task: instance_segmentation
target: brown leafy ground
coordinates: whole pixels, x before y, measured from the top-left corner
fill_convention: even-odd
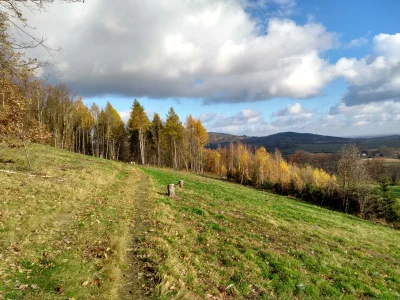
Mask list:
[[[116,299],[120,298],[131,299],[150,292],[153,280],[149,259],[140,254],[143,247],[141,237],[132,241],[132,235],[146,233],[151,205],[144,196],[150,187],[147,177],[140,171],[128,165],[81,155],[44,146],[30,145],[33,167],[33,171],[27,170],[23,150],[9,149],[0,143],[0,199],[0,299]]]

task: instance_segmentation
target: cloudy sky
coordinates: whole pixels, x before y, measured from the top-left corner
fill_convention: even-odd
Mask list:
[[[140,101],[150,116],[156,111],[164,116],[172,105],[183,120],[189,114],[199,117],[210,131],[261,136],[283,131],[307,132],[343,136],[370,135],[400,133],[400,24],[399,20],[400,0],[319,1],[315,0],[213,0],[86,0],[85,3],[66,4],[56,3],[48,7],[47,12],[26,15],[31,25],[35,26],[35,34],[46,37],[49,45],[55,47],[60,46],[63,50],[52,54],[58,63],[43,72],[50,74],[49,83],[64,82],[75,92],[83,96],[86,103],[96,102],[102,107],[109,100],[123,118],[127,119],[134,97]],[[42,59],[50,59],[45,50],[37,48],[31,54]]]

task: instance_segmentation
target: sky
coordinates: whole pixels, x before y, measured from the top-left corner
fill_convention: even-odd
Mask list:
[[[262,136],[285,131],[305,132],[338,136],[360,136],[400,134],[400,22],[398,16],[400,0],[319,1],[315,0],[145,0],[87,0],[83,3],[54,3],[41,13],[25,11],[25,16],[34,28],[33,34],[45,37],[49,46],[63,49],[52,53],[54,60],[42,48],[34,48],[29,54],[43,60],[53,61],[53,66],[40,72],[50,84],[64,83],[78,95],[82,95],[86,105],[94,102],[103,107],[109,101],[126,121],[135,98],[145,107],[150,119],[157,111],[164,119],[170,107],[174,107],[183,122],[189,114],[201,119],[208,131],[255,136]]]

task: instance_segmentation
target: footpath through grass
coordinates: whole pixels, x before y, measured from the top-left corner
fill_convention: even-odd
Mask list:
[[[213,298],[218,299],[223,297],[261,299],[325,298],[338,299],[368,298],[395,299],[400,298],[400,232],[390,228],[343,214],[239,185],[179,172],[143,167],[144,172],[151,176],[156,190],[155,230],[149,232],[148,239],[153,246],[148,255],[158,262],[157,270],[161,278],[155,296],[164,299],[174,298],[195,299]],[[184,190],[177,190],[178,198],[167,198],[167,184],[176,182],[181,179],[185,181]]]
[[[138,177],[138,170],[124,164],[72,153],[40,145],[30,145],[33,165],[33,171],[26,170],[23,150],[8,149],[0,143],[0,299],[118,299],[125,281],[122,277],[123,273],[132,271],[127,258],[126,248],[132,247],[132,238],[129,228],[136,203],[136,192],[146,178]]]

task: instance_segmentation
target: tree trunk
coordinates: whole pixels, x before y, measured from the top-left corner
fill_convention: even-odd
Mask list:
[[[107,145],[105,158],[108,159],[109,147],[109,138],[107,138]]]
[[[145,165],[145,144],[143,128],[139,128],[139,144],[141,160],[142,165]]]
[[[161,165],[161,148],[160,137],[158,137],[157,148],[158,157],[157,158],[158,167],[162,166]]]
[[[32,169],[30,160],[28,151],[27,146],[25,140],[22,139],[25,152],[25,155],[28,163],[29,169]]]
[[[174,151],[174,169],[177,170],[177,154],[176,145],[176,141],[174,137],[173,141]]]

